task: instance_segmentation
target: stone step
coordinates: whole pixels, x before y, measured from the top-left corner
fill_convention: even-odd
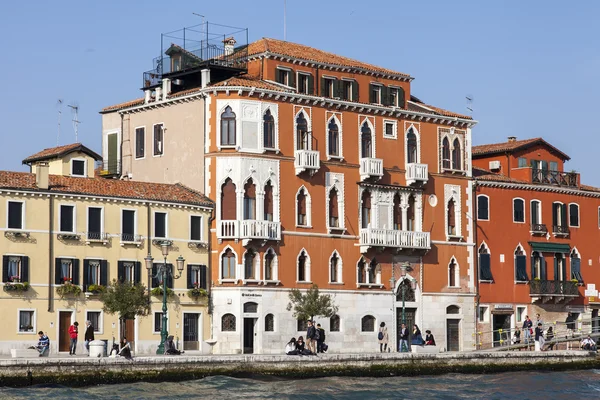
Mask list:
[[[39,358],[39,354],[40,354],[37,350],[33,349],[11,349],[11,354],[12,358]]]

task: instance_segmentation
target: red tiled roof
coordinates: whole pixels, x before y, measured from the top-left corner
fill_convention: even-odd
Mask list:
[[[592,186],[586,185],[581,184],[580,187],[581,191],[582,190],[593,192],[600,192],[600,188]]]
[[[102,112],[113,111],[119,110],[124,108],[131,107],[144,104],[145,99],[143,98],[139,98],[137,99],[109,106],[102,109]]]
[[[247,75],[243,75],[245,76],[233,77],[228,79],[211,85],[209,86],[216,87],[222,87],[226,86],[237,87],[237,86],[244,87],[255,87],[259,89],[290,92],[290,90],[286,89],[282,86],[267,82],[258,78]]]
[[[485,169],[477,167],[473,167],[472,170],[474,179],[480,181],[496,181],[500,182],[523,183],[529,183],[520,179],[511,178],[501,174],[497,174]]]
[[[270,38],[263,38],[248,45],[248,55],[253,55],[267,52],[304,60],[320,63],[367,70],[384,74],[399,75],[410,78],[408,74],[383,68],[378,66],[362,62],[349,58],[324,51],[304,45]]]
[[[511,152],[529,147],[536,144],[540,144],[547,147],[554,152],[564,160],[570,160],[569,156],[547,142],[541,138],[530,138],[532,139],[517,140],[498,143],[475,146],[472,147],[472,156],[482,156],[500,153]]]
[[[212,201],[204,195],[181,184],[167,184],[99,178],[83,178],[55,175],[49,175],[49,192],[96,196],[146,200],[189,204],[213,207]],[[22,172],[0,171],[0,189],[24,190],[28,191],[37,190],[35,174]]]
[[[408,102],[408,110],[418,112],[430,113],[437,114],[443,116],[449,117],[453,117],[472,120],[471,116],[464,115],[456,113],[423,103],[415,97],[411,96],[411,101]]]
[[[85,153],[91,156],[96,160],[102,160],[102,157],[98,154],[80,143],[72,143],[74,144],[65,145],[51,148],[47,148],[26,158],[21,162],[24,164],[28,164],[33,162],[51,159],[60,157],[75,151],[80,151]]]

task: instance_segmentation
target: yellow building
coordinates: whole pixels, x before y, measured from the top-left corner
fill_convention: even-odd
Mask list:
[[[68,327],[78,320],[80,329],[77,353],[83,355],[85,321],[89,319],[94,327],[96,339],[117,340],[126,336],[136,354],[154,353],[160,341],[162,297],[150,295],[151,309],[149,315],[119,323],[119,316],[106,314],[96,292],[114,280],[141,282],[147,286],[158,287],[160,279],[154,273],[164,261],[162,249],[163,243],[169,250],[167,260],[178,279],[167,278],[167,284],[174,290],[168,301],[168,332],[177,339],[180,350],[210,352],[210,323],[208,296],[192,297],[189,292],[194,286],[210,290],[209,234],[208,227],[213,207],[212,201],[200,193],[180,184],[163,184],[94,177],[94,166],[102,157],[80,144],[73,144],[44,150],[24,160],[31,168],[31,173],[0,171],[0,253],[2,257],[2,290],[0,294],[0,305],[3,327],[0,331],[0,354],[8,354],[12,348],[21,348],[37,343],[37,331],[45,331],[51,341],[50,354],[69,351]],[[77,287],[82,293],[60,295],[61,289]],[[186,261],[182,272],[174,267],[180,254]],[[146,268],[145,258],[149,255],[154,258],[152,270]]]

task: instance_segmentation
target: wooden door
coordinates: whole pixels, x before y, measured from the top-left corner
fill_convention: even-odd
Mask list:
[[[121,328],[120,342],[125,337],[130,344],[131,351],[134,352],[135,346],[135,319],[127,319],[125,320],[121,320],[120,324]]]
[[[447,351],[460,351],[460,319],[447,319],[447,333],[446,337],[447,345]]]
[[[68,352],[70,345],[70,337],[68,332],[71,322],[72,312],[68,311],[59,311],[59,336],[58,340],[59,346],[59,352]]]

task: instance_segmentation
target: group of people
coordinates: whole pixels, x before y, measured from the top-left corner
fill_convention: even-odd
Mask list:
[[[310,320],[307,323],[306,343],[302,335],[297,338],[292,337],[290,341],[286,344],[285,351],[286,355],[315,355],[318,353],[323,353],[327,351],[328,346],[325,342],[325,331],[320,324],[314,324],[314,321]]]
[[[434,337],[430,330],[426,330],[426,335],[424,340],[418,325],[414,324],[412,334],[410,334],[406,324],[402,324],[399,333],[399,337],[398,352],[409,352],[409,338],[412,336],[411,345],[420,346],[434,346],[436,345]],[[378,340],[380,347],[380,352],[390,352],[391,348],[388,346],[389,342],[389,334],[385,322],[381,322],[378,334]]]

